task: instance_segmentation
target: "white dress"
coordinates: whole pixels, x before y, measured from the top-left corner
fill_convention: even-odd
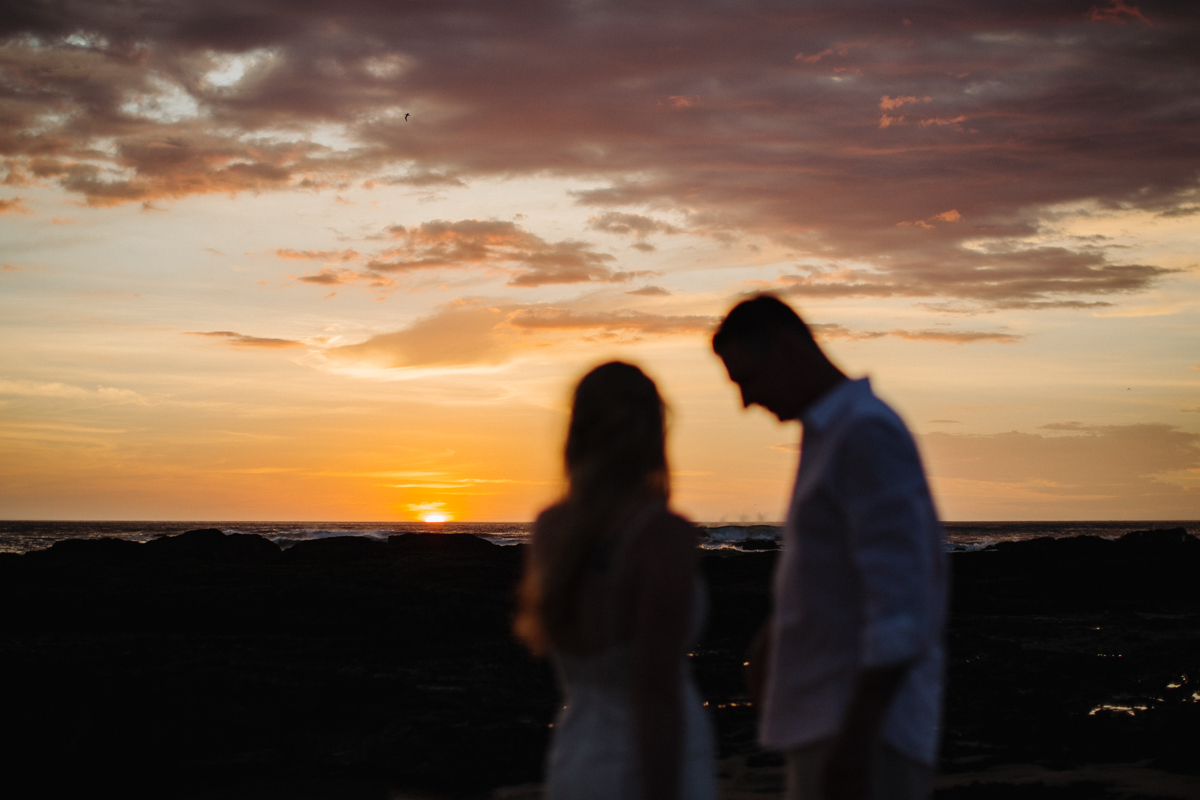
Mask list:
[[[637,800],[642,794],[631,702],[632,646],[628,641],[582,657],[555,651],[553,656],[566,703],[555,722],[547,769],[547,800]],[[679,665],[682,675],[682,698],[684,711],[679,800],[716,800],[718,794],[713,731],[685,656]],[[703,628],[706,601],[703,589],[697,582],[690,641],[694,642]],[[641,525],[631,525],[624,539],[629,540]]]

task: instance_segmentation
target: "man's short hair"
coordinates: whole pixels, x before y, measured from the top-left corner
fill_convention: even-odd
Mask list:
[[[730,344],[766,345],[780,332],[791,332],[810,342],[814,341],[809,328],[793,309],[773,295],[761,294],[740,303],[731,310],[714,333],[712,342],[713,350],[719,353]]]

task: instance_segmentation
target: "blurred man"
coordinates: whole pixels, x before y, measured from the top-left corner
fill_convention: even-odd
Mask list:
[[[803,426],[800,465],[789,509],[774,586],[774,613],[755,643],[749,676],[759,713],[762,745],[787,753],[788,797],[803,800],[914,800],[931,796],[938,743],[943,681],[943,636],[946,602],[946,566],[942,533],[914,440],[897,414],[873,394],[868,379],[851,380],[829,361],[797,313],[776,298],[763,295],[741,303],[731,311],[713,337],[713,347],[741,392],[743,407],[758,404],[783,421],[798,420]]]

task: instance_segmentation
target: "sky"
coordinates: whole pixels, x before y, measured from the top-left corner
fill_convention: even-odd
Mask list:
[[[742,406],[708,340],[720,317],[741,298],[772,291],[800,311],[836,363],[896,407],[916,436],[945,520],[1200,519],[1200,7],[1191,2],[588,2],[432,2],[232,0],[3,0],[0,20],[0,516],[10,519],[358,520],[526,521],[563,492],[561,450],[573,383],[599,362],[628,359],[654,377],[669,406],[673,505],[698,521],[779,521],[797,464],[800,427]]]

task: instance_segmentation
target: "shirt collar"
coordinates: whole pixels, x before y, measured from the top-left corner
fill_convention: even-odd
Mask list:
[[[842,381],[819,398],[800,416],[805,429],[819,430],[826,427],[844,413],[861,398],[871,394],[870,379],[865,377],[858,379],[847,379]]]

